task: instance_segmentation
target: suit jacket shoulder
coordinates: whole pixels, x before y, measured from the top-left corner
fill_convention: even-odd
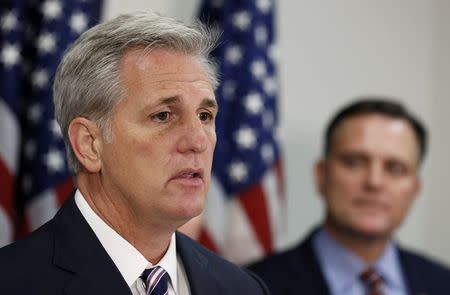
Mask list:
[[[16,295],[31,294],[55,295],[64,294],[72,295],[79,294],[122,294],[130,295],[131,292],[119,271],[79,211],[73,197],[66,202],[53,219],[22,240],[0,249],[0,294],[12,294]]]
[[[211,252],[196,242],[181,233],[177,232],[177,250],[183,262],[189,282],[192,295],[200,295],[215,294],[230,295],[269,294],[267,288],[261,280],[261,279],[249,271],[241,268],[222,258]]]
[[[438,294],[450,294],[450,269],[447,267],[421,255],[403,248],[399,248],[400,261],[405,277],[406,283],[409,288],[411,294],[425,294],[429,295]]]
[[[72,197],[66,202],[53,219],[34,232],[25,239],[0,249],[0,294],[29,295],[27,294],[48,295],[64,294],[71,295],[89,295],[100,294],[131,295],[131,291],[119,271],[82,215]],[[269,294],[266,287],[259,278],[210,252],[184,235],[177,233],[177,250],[183,262],[190,286],[192,295],[205,295],[209,294],[228,295],[246,295],[253,294],[258,295]]]
[[[26,294],[27,290],[25,284],[34,283],[38,283],[36,293],[39,294],[40,285],[45,284],[46,280],[41,276],[42,272],[46,272],[44,265],[49,265],[52,260],[52,255],[53,249],[51,241],[53,237],[52,231],[53,223],[49,222],[34,232],[25,239],[14,243],[0,249],[0,294]],[[64,273],[55,274],[55,282],[61,280],[65,280]],[[38,277],[44,281],[39,283],[34,280],[33,277]]]
[[[315,233],[315,231],[308,235],[308,237],[293,248],[269,257],[248,267],[262,278],[269,288],[270,292],[274,295],[312,294],[325,295],[330,294],[324,276],[322,272],[312,245],[312,238]]]
[[[273,295],[290,294],[313,294],[326,295],[330,293],[316,256],[312,246],[312,238],[314,232],[294,248],[275,255],[248,267],[261,277],[266,283]],[[400,262],[405,278],[405,282],[409,290],[409,294],[416,295],[431,295],[450,294],[450,269],[423,256],[400,247],[399,250]]]

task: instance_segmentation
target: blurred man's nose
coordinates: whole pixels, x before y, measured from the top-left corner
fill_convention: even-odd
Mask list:
[[[370,190],[378,190],[382,187],[384,180],[385,176],[383,168],[383,164],[378,162],[371,162],[367,167],[366,175],[365,180],[366,188]]]

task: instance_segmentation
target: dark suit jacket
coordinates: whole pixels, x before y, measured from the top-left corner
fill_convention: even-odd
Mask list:
[[[315,233],[314,231],[303,241],[296,247],[279,254],[270,257],[265,260],[249,266],[249,269],[253,271],[261,277],[265,282],[273,295],[313,294],[322,295],[329,295],[330,291],[325,280],[312,244],[312,238]],[[425,258],[404,249],[399,249],[401,267],[405,276],[407,286],[411,295],[439,295],[450,294],[450,270]]]
[[[39,294],[48,295],[65,294],[70,295],[109,294],[131,294],[130,290],[117,268],[78,209],[72,196],[55,216],[52,220],[34,232],[25,239],[0,249],[0,294],[5,295]],[[260,279],[250,272],[243,270],[208,251],[181,233],[177,233],[177,252],[183,261],[192,295],[226,294],[230,295],[269,294]]]

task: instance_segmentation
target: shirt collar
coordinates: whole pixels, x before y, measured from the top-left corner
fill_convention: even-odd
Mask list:
[[[167,272],[169,276],[174,290],[176,294],[178,294],[177,277],[177,268],[176,245],[176,240],[175,233],[174,233],[171,238],[170,244],[168,249],[165,254],[160,261],[155,265],[161,266]],[[148,261],[148,266],[152,266],[153,265],[149,262]],[[143,271],[142,269],[141,272]]]
[[[376,261],[374,265],[376,270],[384,279],[387,284],[395,288],[406,289],[402,275],[402,273],[399,256],[398,249],[391,241],[387,246],[384,252],[380,258]]]
[[[317,254],[319,262],[324,272],[325,277],[330,285],[332,290],[344,290],[350,288],[354,281],[364,269],[364,265],[361,260],[344,247],[337,243],[332,237],[328,235],[324,229],[321,229],[316,235],[313,240],[313,246]]]
[[[132,245],[101,219],[91,208],[79,190],[75,192],[75,201],[83,216],[86,220],[122,275],[128,286],[131,286],[147,267],[152,266],[150,262]],[[171,238],[169,246],[165,254],[157,264],[165,269],[169,275],[173,288],[177,293],[177,265],[175,232]]]
[[[366,263],[347,249],[341,245],[334,239],[322,228],[316,235],[313,240],[313,246],[318,256],[319,262],[323,269],[328,283],[332,285],[334,290],[346,290],[361,273],[368,267]],[[402,274],[399,257],[398,250],[393,242],[389,242],[383,253],[380,257],[374,264],[375,269],[384,279],[386,284],[393,288],[406,290]]]

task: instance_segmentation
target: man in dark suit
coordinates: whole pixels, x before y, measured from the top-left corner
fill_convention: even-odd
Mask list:
[[[209,55],[216,38],[203,28],[186,26],[172,19],[151,13],[136,13],[121,16],[93,28],[82,35],[65,55],[57,71],[54,84],[55,112],[67,145],[69,162],[76,178],[77,189],[52,220],[25,239],[0,250],[0,294],[14,295],[27,294],[158,294],[193,294],[269,294],[264,285],[256,276],[216,256],[176,230],[187,221],[201,213],[209,184],[213,151],[216,143],[215,120],[218,109],[214,94],[217,78]]]
[[[374,97],[360,100],[346,106],[336,114],[329,124],[326,131],[323,157],[315,167],[316,184],[325,204],[325,216],[323,224],[296,247],[249,267],[264,279],[273,295],[306,294],[358,295],[367,294],[403,295],[410,294],[435,295],[450,294],[450,270],[424,257],[404,249],[392,240],[394,232],[403,221],[420,188],[418,171],[426,151],[426,131],[422,124],[399,103],[381,98]]]

